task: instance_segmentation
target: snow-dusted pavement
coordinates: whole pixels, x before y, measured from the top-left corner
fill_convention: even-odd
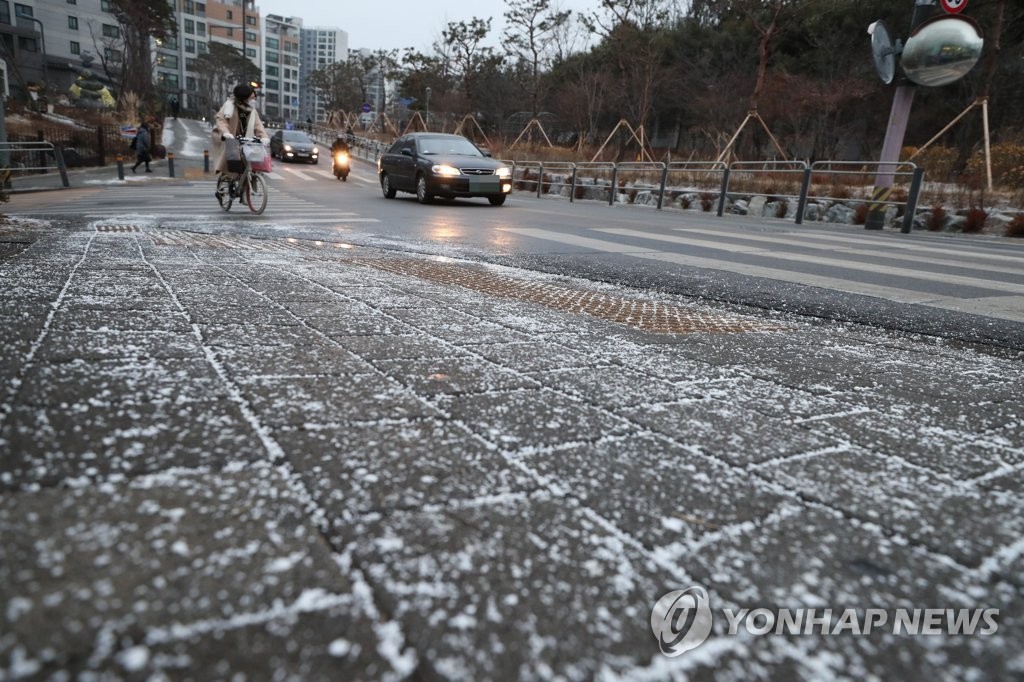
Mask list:
[[[1022,359],[1020,354],[744,310],[704,308],[683,300],[457,260],[291,240],[199,235],[92,223],[73,231],[30,225],[32,245],[0,256],[0,679],[568,679],[1007,679],[1024,675],[1024,444]],[[650,611],[662,595],[694,586],[706,588],[715,621],[708,641],[674,658],[661,654]],[[897,609],[999,610],[986,634],[892,634]],[[833,609],[831,621],[804,634],[756,634],[768,614],[730,633],[723,609],[801,609]],[[886,627],[830,630],[846,608],[886,610]],[[934,612],[934,627],[947,631],[947,617]]]

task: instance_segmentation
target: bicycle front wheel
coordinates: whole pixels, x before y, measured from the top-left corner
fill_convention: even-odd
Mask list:
[[[268,201],[266,185],[262,177],[257,174],[252,173],[249,178],[246,189],[246,198],[250,209],[253,213],[260,214],[265,210]]]

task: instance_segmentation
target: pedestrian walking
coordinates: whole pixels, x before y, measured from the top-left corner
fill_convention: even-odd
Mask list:
[[[170,107],[173,118],[177,120],[180,109],[180,104],[177,96],[172,96],[170,102]]]
[[[136,155],[136,162],[131,168],[133,173],[137,172],[138,165],[145,164],[145,172],[151,173],[152,171],[149,164],[152,159],[151,152],[151,139],[149,126],[144,120],[141,124],[133,141]]]

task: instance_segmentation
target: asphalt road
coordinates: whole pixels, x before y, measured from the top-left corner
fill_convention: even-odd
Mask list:
[[[653,208],[580,201],[516,191],[505,206],[494,208],[480,198],[420,206],[411,194],[400,193],[394,201],[382,198],[372,163],[357,158],[347,183],[333,178],[327,155],[317,165],[277,163],[268,180],[273,192],[265,215],[253,217],[238,205],[227,215],[214,206],[206,181],[197,179],[206,138],[202,123],[182,120],[168,122],[178,152],[176,176],[191,178],[185,187],[168,180],[165,162],[157,164],[155,178],[128,175],[126,186],[110,185],[115,169],[90,170],[72,179],[75,187],[104,187],[84,196],[76,189],[39,196],[17,195],[7,209],[11,213],[153,214],[188,229],[217,230],[224,220],[245,221],[248,232],[357,243],[471,258],[633,287],[675,293],[715,302],[744,305],[1018,349],[1024,348],[1024,243],[1000,237],[926,233],[869,232],[857,226],[809,222],[799,226],[785,220]]]

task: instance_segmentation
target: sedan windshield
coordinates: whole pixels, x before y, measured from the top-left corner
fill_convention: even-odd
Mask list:
[[[470,142],[463,138],[451,137],[453,138],[424,138],[419,141],[419,152],[424,155],[459,155],[479,157],[483,156],[481,152]]]
[[[313,143],[306,133],[299,131],[285,131],[282,137],[285,142],[302,143]]]

